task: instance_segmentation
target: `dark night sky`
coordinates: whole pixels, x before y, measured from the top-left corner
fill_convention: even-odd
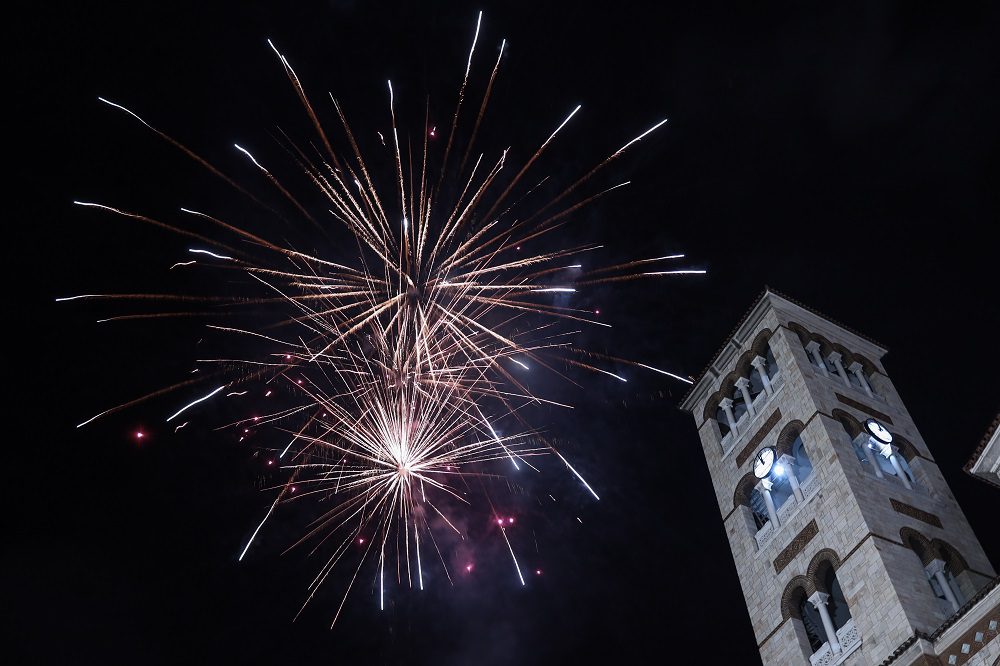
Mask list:
[[[301,112],[264,39],[275,38],[317,100],[333,89],[367,133],[384,128],[385,78],[398,82],[399,99],[419,101],[430,91],[444,119],[461,76],[478,5],[344,2],[316,3],[134,3],[122,8],[51,3],[8,24],[17,121],[8,124],[7,168],[18,172],[8,201],[5,264],[19,271],[9,280],[8,347],[16,368],[9,376],[7,422],[25,430],[6,438],[8,475],[5,605],[19,663],[367,663],[506,664],[658,661],[675,650],[721,663],[756,663],[756,648],[692,420],[675,406],[685,387],[652,375],[578,395],[574,419],[554,422],[603,496],[595,505],[566,483],[566,505],[536,519],[545,574],[521,590],[504,560],[477,578],[398,598],[383,614],[365,589],[351,598],[341,624],[326,630],[339,597],[332,589],[295,624],[291,621],[316,564],[296,553],[278,556],[287,535],[278,530],[237,566],[235,556],[268,500],[254,487],[260,461],[209,432],[175,438],[160,422],[171,401],[157,402],[78,431],[72,426],[105,407],[166,383],[190,366],[193,330],[182,325],[103,325],[88,306],[55,307],[54,296],[95,291],[164,290],[162,269],[184,246],[176,239],[69,205],[79,197],[164,214],[191,200],[209,208],[231,198],[225,187],[96,97],[117,99],[229,170],[249,174],[231,143],[268,146],[275,125],[306,135]],[[887,369],[995,565],[1000,563],[1000,539],[991,528],[1000,494],[960,470],[998,409],[997,254],[998,64],[997,11],[983,2],[919,8],[913,3],[799,3],[784,7],[602,3],[487,2],[477,64],[484,75],[501,37],[508,38],[487,144],[533,147],[579,102],[585,107],[548,167],[569,179],[665,114],[671,124],[610,171],[607,182],[631,178],[630,190],[579,216],[574,234],[607,243],[613,255],[683,251],[710,276],[598,292],[594,299],[618,327],[597,345],[695,376],[766,283],[888,345]],[[138,426],[152,434],[140,447],[127,435]]]

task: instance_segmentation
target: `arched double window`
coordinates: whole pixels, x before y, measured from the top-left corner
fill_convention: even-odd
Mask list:
[[[935,597],[942,601],[942,607],[949,612],[956,612],[966,600],[955,576],[966,569],[964,558],[949,544],[940,540],[930,541],[921,533],[911,528],[905,527],[900,530],[900,537],[903,544],[913,551],[923,567],[929,587]]]
[[[842,410],[836,409],[832,414],[841,424],[851,441],[856,457],[861,465],[876,465],[878,471],[873,471],[874,475],[884,478],[899,477],[901,471],[905,478],[899,480],[907,487],[916,486],[916,477],[909,463],[915,454],[915,448],[906,440],[894,434],[894,439],[898,442],[898,446],[884,448],[873,441],[855,418]]]
[[[807,575],[797,576],[791,581],[782,596],[782,613],[784,617],[792,620],[793,629],[798,636],[803,649],[807,649],[812,663],[835,663],[858,647],[861,642],[860,636],[853,622],[849,606],[836,573],[839,559],[833,551],[825,549],[816,554],[809,566]]]

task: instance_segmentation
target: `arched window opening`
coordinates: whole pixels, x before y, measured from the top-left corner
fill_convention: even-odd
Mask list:
[[[955,575],[965,570],[965,564],[955,553],[951,548],[942,546],[940,542],[936,542],[938,545],[937,551],[944,564],[943,569],[944,577],[955,599],[955,603],[960,606],[966,601],[965,596],[962,591],[960,586],[956,580]],[[934,590],[938,597],[948,599],[944,589]]]
[[[754,519],[755,525],[758,531],[764,527],[769,521],[769,517],[767,507],[763,496],[759,489],[755,487],[750,491],[749,505]]]
[[[766,362],[767,373],[769,377],[775,377],[778,372],[778,367],[772,349],[768,346],[764,355]]]
[[[890,460],[884,455],[878,452],[877,451],[874,458],[883,474],[891,476],[896,476],[896,471]]]
[[[861,425],[855,419],[845,412],[836,408],[832,413],[832,416],[837,419],[847,434],[849,439],[854,440],[862,431]]]
[[[876,454],[874,457],[882,472],[886,475],[898,477],[900,470],[905,477],[904,485],[911,487],[915,484],[915,476],[913,471],[906,459],[895,447],[891,448],[884,446],[880,446],[872,439],[870,439],[868,445]],[[898,464],[898,470],[893,463],[893,460]]]
[[[961,606],[963,602],[960,595],[960,590],[951,571],[946,566],[942,572],[946,583],[950,589],[956,600],[957,605]],[[931,575],[928,580],[935,595],[938,599],[951,603],[946,592],[941,583],[935,575]]]
[[[732,408],[734,417],[737,422],[749,411],[745,400],[740,390],[736,389],[732,396]]]
[[[933,593],[942,603],[942,610],[949,612],[957,611],[965,600],[960,587],[955,579],[955,573],[964,569],[964,563],[951,547],[939,541],[931,543],[922,535],[909,528],[904,528],[900,533],[905,545],[911,549],[921,562],[929,586]]]
[[[835,629],[840,629],[845,626],[851,617],[847,602],[844,596],[839,582],[832,567],[827,567],[824,573],[823,580],[824,585],[828,591],[830,597],[827,601],[827,607]]]
[[[825,634],[820,613],[807,598],[803,590],[797,605],[797,609],[808,639],[810,647],[813,653],[819,650],[826,642]]]
[[[912,469],[907,461],[904,456],[900,455],[897,452],[896,457],[900,466],[908,479],[911,485],[915,485],[916,481],[915,476]]]
[[[851,387],[861,390],[864,390],[864,386],[862,385],[861,381],[857,375],[853,372],[848,372],[847,375],[848,380]]]
[[[864,450],[863,445],[859,440],[859,438],[852,439],[852,444],[856,455],[860,463],[864,464],[868,464],[869,460],[867,455]]]
[[[788,479],[788,474],[775,474],[771,475],[772,486],[770,492],[776,511],[780,509],[793,495],[792,485]]]
[[[724,409],[721,405],[716,409],[715,420],[718,422],[721,436],[724,437],[731,432],[731,429],[727,415]]]
[[[922,564],[925,564],[933,558],[929,550],[921,540],[912,534],[906,537],[905,543],[917,556],[920,560]]]
[[[819,341],[812,340],[803,346],[807,352],[807,356],[811,364],[818,369],[825,373],[829,371],[824,360],[824,356]]]
[[[795,461],[797,476],[800,482],[805,480],[812,474],[813,468],[805,447],[801,439],[801,434],[796,436],[792,446],[792,455]]]
[[[749,375],[749,382],[748,389],[752,398],[756,398],[759,394],[765,390],[764,383],[759,370],[756,366],[752,366],[752,369]],[[771,376],[769,372],[769,378]]]

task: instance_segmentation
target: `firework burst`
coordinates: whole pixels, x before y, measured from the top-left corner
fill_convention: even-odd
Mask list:
[[[584,326],[609,327],[589,310],[568,305],[575,292],[599,285],[705,271],[671,267],[685,255],[675,254],[586,269],[580,258],[595,255],[600,245],[561,245],[559,232],[583,208],[628,182],[595,191],[588,187],[596,174],[667,121],[658,121],[542,203],[530,204],[536,186],[524,186],[534,167],[581,108],[573,108],[523,164],[511,165],[508,150],[478,151],[477,141],[507,42],[502,42],[470,131],[462,142],[462,114],[482,18],[480,13],[443,151],[431,145],[438,132],[428,119],[414,137],[397,126],[396,98],[391,81],[386,84],[389,130],[378,135],[384,157],[370,164],[338,99],[329,97],[340,126],[339,144],[332,140],[290,61],[269,41],[316,133],[315,149],[304,149],[284,135],[280,143],[311,187],[308,206],[245,146],[233,146],[295,212],[294,220],[326,238],[334,227],[347,235],[350,252],[307,252],[211,212],[182,208],[176,223],[98,203],[75,202],[176,233],[194,242],[186,260],[173,262],[169,270],[209,269],[243,277],[243,292],[206,296],[178,294],[86,294],[57,300],[150,301],[173,309],[118,315],[101,321],[203,316],[211,333],[233,339],[225,348],[250,351],[197,359],[197,376],[100,413],[80,425],[151,398],[178,392],[190,396],[165,419],[180,431],[201,404],[221,397],[238,398],[261,385],[290,397],[279,409],[221,426],[241,434],[267,426],[286,435],[270,460],[286,473],[267,512],[238,556],[241,560],[284,502],[323,500],[314,522],[296,546],[307,546],[326,557],[305,599],[307,604],[337,564],[350,559],[353,569],[333,622],[368,562],[383,604],[386,575],[423,589],[427,562],[436,562],[451,579],[439,532],[465,536],[452,515],[479,497],[489,508],[522,585],[523,571],[494,503],[490,482],[542,455],[554,455],[597,500],[598,494],[524,413],[533,404],[572,408],[531,390],[523,377],[530,367],[562,377],[569,366],[626,382],[608,367],[625,363],[689,381],[649,365],[581,350],[574,341]],[[103,102],[129,115],[231,186],[261,211],[286,224],[289,219],[237,181],[124,106],[101,98]]]

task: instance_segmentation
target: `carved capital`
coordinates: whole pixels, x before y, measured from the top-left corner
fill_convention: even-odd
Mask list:
[[[825,606],[828,600],[830,595],[826,593],[820,591],[816,591],[806,599],[818,610],[821,606]]]
[[[937,575],[939,573],[944,573],[945,564],[943,560],[939,559],[934,559],[924,567],[925,571],[929,577]]]

